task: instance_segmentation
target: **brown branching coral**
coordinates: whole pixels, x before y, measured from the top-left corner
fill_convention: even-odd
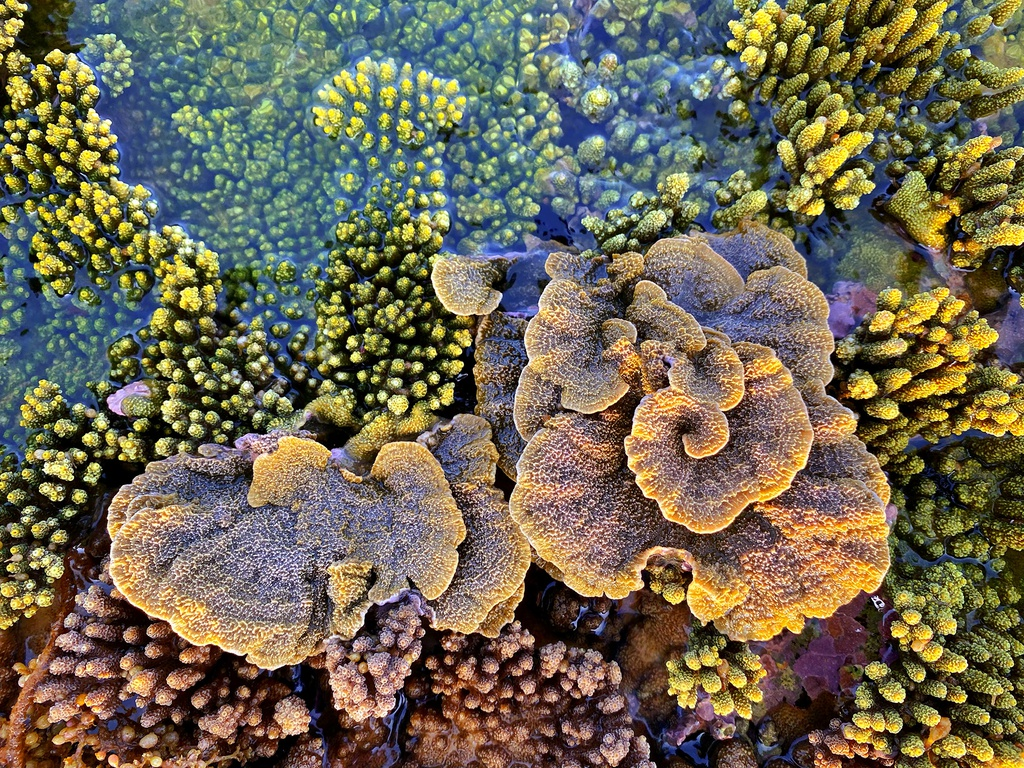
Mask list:
[[[627,254],[608,259],[553,254],[547,264],[554,279],[540,301],[542,310],[534,321],[568,348],[596,350],[582,370],[574,369],[572,356],[562,359],[552,375],[548,349],[535,357],[527,330],[528,361],[516,399],[517,426],[529,442],[518,464],[519,478],[511,499],[512,512],[541,559],[552,564],[566,584],[582,594],[620,597],[643,586],[639,574],[652,555],[677,557],[693,570],[686,598],[693,614],[736,639],[769,638],[784,628],[800,629],[806,616],[827,616],[861,590],[876,589],[888,565],[884,511],[889,489],[877,463],[854,435],[854,416],[823,392],[832,372],[826,301],[801,273],[784,266],[799,259],[770,234],[757,250],[759,227],[750,225],[737,235],[660,241],[644,255]],[[609,407],[566,408],[566,390],[595,394],[594,379],[624,390]]]
[[[371,717],[384,717],[394,709],[400,692],[412,670],[412,666],[420,657],[428,609],[421,597],[411,594],[397,602],[375,608],[374,629],[366,628],[349,641],[333,636],[326,641],[323,653],[310,660],[312,666],[325,670],[335,709],[356,721],[362,721]]]
[[[409,723],[410,768],[483,764],[497,766],[525,765],[552,768],[557,766],[653,768],[646,739],[635,734],[625,695],[620,693],[621,673],[615,662],[607,662],[597,651],[569,648],[559,642],[537,648],[530,633],[514,622],[495,639],[486,642],[478,638],[449,634],[442,638],[441,649],[426,659],[430,689],[441,697],[439,703],[415,709]]]
[[[89,766],[95,761],[127,767],[220,765],[230,760],[242,761],[275,755],[282,739],[307,731],[311,715],[289,681],[211,646],[195,646],[176,636],[166,622],[152,620],[129,604],[103,573],[102,580],[86,587],[75,597],[75,607],[56,630],[52,645],[36,660],[23,684],[19,714],[32,720],[33,735],[22,744],[31,752],[41,750],[47,757],[67,757]]]
[[[254,440],[244,450],[209,450],[205,456],[180,455],[154,464],[116,495],[107,523],[113,540],[111,574],[122,593],[153,615],[167,619],[182,636],[244,654],[267,668],[302,661],[329,633],[352,638],[371,604],[385,602],[414,584],[426,598],[437,598],[451,582],[458,560],[457,547],[467,531],[441,467],[425,447],[414,443],[391,443],[381,450],[368,476],[360,478],[332,463],[330,450],[302,437]]]
[[[865,317],[860,326],[837,345],[836,356],[839,367],[838,397],[856,408],[860,415],[857,431],[887,470],[906,475],[920,470],[922,460],[904,453],[910,439],[917,434],[932,442],[974,428],[993,434],[1024,434],[1024,386],[1017,375],[986,359],[984,351],[997,342],[998,334],[947,289],[941,288],[908,297],[895,289],[884,291],[878,296],[877,311]]]

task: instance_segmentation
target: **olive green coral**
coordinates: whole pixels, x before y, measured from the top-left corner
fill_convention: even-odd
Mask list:
[[[1024,714],[1019,703],[1024,692],[1024,636],[1019,608],[1021,597],[1019,576],[1010,560],[1020,558],[1021,524],[1014,510],[1020,453],[1019,438],[974,438],[927,455],[929,472],[904,486],[895,497],[901,508],[894,530],[894,565],[884,585],[893,607],[885,619],[889,638],[883,661],[874,661],[865,668],[866,680],[856,691],[852,721],[842,725],[843,737],[895,758],[901,768],[921,766],[1019,766],[1024,752]]]
[[[704,625],[694,618],[683,654],[667,662],[669,677],[669,694],[677,697],[679,706],[689,709],[695,708],[699,697],[708,697],[716,714],[724,716],[734,713],[746,719],[752,718],[752,705],[762,701],[764,695],[757,684],[767,675],[759,657],[743,643],[731,641],[709,624]]]
[[[43,380],[26,397],[21,409],[22,423],[29,431],[24,457],[20,461],[8,452],[0,460],[0,495],[4,498],[0,530],[5,565],[0,578],[0,628],[7,629],[22,616],[31,616],[38,608],[50,606],[55,598],[55,584],[65,572],[64,556],[76,534],[75,521],[90,514],[103,470],[99,461],[116,454],[117,434],[108,415],[81,404],[70,405],[57,385]]]
[[[920,459],[904,453],[910,439],[919,434],[932,442],[974,428],[996,435],[1024,433],[1024,386],[1017,375],[985,358],[984,351],[995,343],[999,335],[945,287],[908,297],[895,288],[884,291],[878,297],[877,311],[865,317],[860,326],[837,344],[838,397],[859,412],[858,433],[888,471],[909,474],[920,468]]]
[[[307,359],[316,376],[309,381],[318,396],[309,409],[322,420],[358,431],[349,447],[356,455],[369,456],[386,441],[423,432],[436,418],[436,413],[454,402],[455,377],[464,368],[463,354],[472,345],[472,319],[452,316],[435,296],[430,277],[451,222],[447,212],[424,209],[415,191],[396,181],[384,181],[370,203],[337,225],[337,246],[331,251],[324,277],[316,281],[316,339]]]

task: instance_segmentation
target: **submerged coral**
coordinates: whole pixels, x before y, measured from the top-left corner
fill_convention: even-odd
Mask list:
[[[921,468],[921,459],[904,453],[911,438],[918,434],[931,442],[975,428],[996,435],[1024,432],[1024,388],[1018,376],[986,357],[985,351],[995,343],[998,334],[961,300],[951,296],[948,289],[942,288],[907,297],[894,288],[878,294],[877,311],[866,316],[859,327],[837,344],[838,377],[837,396],[859,412],[857,432],[888,471],[909,475]]]
[[[803,261],[786,238],[753,224],[721,237],[698,235],[655,243],[644,257],[632,252],[605,259],[592,254],[551,254],[546,265],[552,278],[524,335],[528,360],[515,395],[514,420],[527,445],[518,463],[518,481],[511,498],[512,513],[538,554],[569,586],[585,595],[623,596],[641,586],[640,572],[653,553],[674,555],[694,571],[686,597],[694,614],[735,638],[768,638],[785,627],[799,628],[807,615],[825,616],[862,589],[876,588],[888,564],[884,510],[889,491],[877,464],[853,436],[853,416],[823,393],[831,374],[827,302],[805,277]],[[686,480],[697,470],[704,479],[699,485]]]

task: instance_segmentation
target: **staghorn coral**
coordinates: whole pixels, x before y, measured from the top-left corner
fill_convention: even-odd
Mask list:
[[[439,78],[426,70],[415,71],[409,63],[399,64],[390,58],[379,61],[366,57],[336,75],[318,93],[312,111],[315,123],[332,139],[339,140],[340,174],[339,187],[344,195],[336,200],[336,208],[340,214],[365,202],[368,189],[386,180],[405,181],[408,188],[429,191],[420,192],[428,201],[418,206],[441,208],[448,202],[443,190],[447,182],[441,165],[445,144],[440,138],[456,129],[463,117],[467,102],[456,80]]]
[[[735,233],[660,241],[641,255],[552,254],[547,265],[552,279],[525,334],[529,361],[521,377],[515,404],[516,425],[528,443],[518,465],[518,482],[511,498],[512,513],[536,551],[570,587],[584,595],[622,596],[641,587],[640,572],[653,554],[675,556],[693,570],[686,599],[694,615],[736,639],[769,638],[785,627],[800,629],[806,616],[827,616],[862,589],[875,590],[888,565],[884,511],[889,491],[878,465],[855,436],[853,415],[824,393],[822,384],[831,377],[827,301],[801,274],[804,265],[788,240],[754,224]],[[772,411],[745,412],[740,408],[752,380],[766,373],[793,395],[794,429],[801,436],[791,451],[810,450],[777,476],[779,457],[735,441],[723,440],[722,422],[741,436],[743,421],[763,418]],[[701,493],[710,498],[736,484],[752,495],[711,522],[673,522],[660,483],[698,494],[674,476],[679,462],[701,462],[720,451],[749,451],[753,461],[738,475],[702,475]],[[645,428],[641,413],[674,385],[689,391],[694,414],[682,420],[670,446],[676,450],[660,477],[653,463],[645,490],[631,463]],[[791,479],[757,491],[758,466],[772,476]]]
[[[659,184],[656,195],[649,195],[639,192],[630,197],[628,208],[611,209],[605,217],[590,216],[583,219],[583,226],[594,235],[601,250],[606,253],[621,253],[629,251],[642,251],[645,247],[662,237],[685,232],[690,228],[699,211],[698,204],[683,199],[691,184],[689,176],[685,174],[673,174]]]
[[[10,101],[2,110],[3,130],[0,148],[0,185],[5,201],[0,213],[0,232],[7,235],[21,209],[32,215],[35,228],[30,247],[36,271],[61,297],[75,291],[77,270],[85,268],[93,282],[105,289],[114,281],[137,300],[153,283],[143,268],[153,262],[146,238],[148,227],[157,210],[149,192],[141,186],[131,186],[120,180],[119,155],[109,121],[100,119],[94,108],[100,96],[93,72],[75,56],[55,49],[40,64],[23,63],[4,85]],[[89,296],[89,290],[83,287],[78,295]]]
[[[398,695],[422,651],[425,617],[429,611],[421,597],[409,594],[395,603],[374,608],[372,620],[351,641],[332,636],[326,641],[323,652],[308,660],[312,667],[323,670],[335,709],[355,721],[384,717],[395,708]]]
[[[439,703],[415,708],[408,725],[409,767],[476,764],[485,760],[490,765],[523,764],[537,766],[633,766],[637,768],[653,768],[646,738],[635,735],[625,696],[619,690],[622,675],[615,662],[607,662],[597,651],[568,647],[559,642],[537,648],[533,636],[515,622],[493,640],[447,634],[441,638],[441,648],[425,660],[429,689],[440,696]]]
[[[743,17],[730,22],[730,49],[738,53],[741,69],[755,86],[760,100],[772,103],[773,122],[781,137],[776,148],[790,182],[773,190],[773,196],[789,210],[810,218],[823,212],[827,202],[841,209],[855,208],[862,196],[874,191],[873,166],[865,151],[874,159],[884,159],[889,150],[879,139],[887,134],[898,136],[897,123],[919,123],[917,103],[935,92],[925,108],[929,119],[940,124],[961,112],[974,120],[1024,99],[1024,68],[999,66],[975,57],[968,43],[1007,23],[1019,2],[998,3],[984,12],[947,13],[949,3],[906,0],[873,9],[852,2],[831,3],[796,0],[783,6],[770,0],[764,3],[744,2],[737,5]]]
[[[679,705],[685,709],[697,707],[698,698],[708,697],[716,715],[724,716],[734,713],[746,719],[752,718],[752,705],[760,702],[764,696],[757,684],[767,674],[759,658],[744,644],[730,641],[710,625],[705,626],[696,621],[692,625],[685,649],[680,656],[668,660],[668,693],[677,697]]]
[[[981,135],[960,145],[940,148],[933,157],[923,159],[903,177],[895,193],[884,203],[884,208],[918,243],[949,255],[953,267],[974,269],[980,267],[987,255],[998,247],[1024,245],[1024,147],[1015,146],[1000,150],[1001,138]]]
[[[252,430],[263,431],[286,422],[293,412],[286,381],[275,376],[274,365],[267,352],[267,336],[259,317],[248,326],[231,327],[218,313],[218,302],[222,287],[219,257],[202,244],[194,242],[178,227],[165,227],[162,231],[145,233],[149,250],[154,254],[159,306],[139,333],[115,340],[108,353],[112,363],[111,377],[122,382],[141,379],[149,393],[124,397],[119,408],[131,420],[132,434],[120,444],[122,460],[141,462],[194,450],[203,442],[226,444]]]
[[[436,297],[429,278],[451,220],[445,212],[424,210],[413,189],[388,180],[382,183],[373,201],[338,224],[336,247],[331,251],[324,277],[316,282],[317,334],[306,361],[317,377],[308,380],[318,397],[309,407],[315,416],[336,426],[358,430],[348,447],[352,453],[367,459],[388,440],[417,435],[435,422],[437,412],[454,401],[454,378],[463,368],[462,354],[472,344],[471,319],[452,317]]]
[[[866,681],[856,690],[852,719],[835,727],[856,754],[879,753],[899,766],[945,765],[949,766],[1020,765],[1024,751],[1024,717],[1018,701],[1024,690],[1024,636],[1021,631],[1019,575],[1012,563],[1019,558],[1020,522],[1013,511],[1016,462],[1020,452],[1019,438],[975,438],[926,454],[928,472],[916,477],[894,495],[901,508],[893,531],[894,564],[884,586],[892,607],[884,618],[882,658],[865,666]],[[1003,487],[1009,498],[999,498]]]
[[[304,660],[330,634],[352,638],[371,604],[386,602],[413,584],[426,598],[437,598],[452,581],[466,529],[439,464],[422,445],[395,442],[382,448],[368,476],[359,477],[333,463],[330,450],[308,439],[286,435],[245,441],[240,449],[207,449],[204,456],[179,455],[154,464],[116,495],[108,514],[112,578],[125,596],[155,616],[165,618],[182,636],[247,655],[255,663],[271,668]],[[217,568],[175,567],[218,549]]]
[[[974,428],[997,435],[1024,431],[1024,387],[1016,375],[985,358],[984,351],[997,341],[997,333],[962,301],[953,297],[947,288],[940,288],[905,298],[901,291],[891,288],[878,295],[877,311],[866,316],[859,327],[837,344],[836,357],[839,372],[836,393],[840,400],[856,408],[859,414],[858,433],[888,471],[906,475],[919,470],[921,459],[904,453],[910,439],[919,434],[931,442]]]
[[[6,452],[0,458],[0,494],[4,500],[0,518],[0,537],[5,565],[0,581],[0,628],[7,629],[20,618],[52,605],[55,598],[55,584],[65,573],[64,556],[76,536],[79,518],[91,516],[103,469],[100,462],[115,456],[118,431],[110,416],[83,404],[68,404],[59,386],[44,380],[27,395],[21,407],[21,422],[28,432],[23,459]]]
[[[132,53],[115,34],[101,34],[87,39],[82,52],[85,60],[93,62],[93,70],[112,97],[116,98],[130,87],[134,73],[132,66]]]
[[[26,750],[22,756],[6,755],[12,765],[62,759],[77,765],[108,764],[139,768],[157,765],[221,766],[275,755],[283,739],[307,731],[311,715],[288,678],[266,672],[213,646],[194,646],[176,636],[166,622],[152,620],[128,603],[103,572],[99,581],[87,585],[76,595],[73,610],[55,625],[50,645],[26,668],[16,712],[31,723],[29,732],[7,747]]]

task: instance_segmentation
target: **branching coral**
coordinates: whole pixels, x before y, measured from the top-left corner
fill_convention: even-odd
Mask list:
[[[782,7],[773,0],[761,4],[741,2],[742,19],[729,23],[734,37],[730,42],[763,101],[773,101],[773,120],[782,138],[776,146],[783,166],[792,179],[788,188],[777,191],[791,211],[810,216],[821,214],[827,201],[841,209],[855,208],[860,198],[874,189],[872,164],[862,156],[875,140],[876,131],[894,133],[900,113],[917,115],[916,103],[936,94],[926,107],[929,118],[939,123],[951,119],[961,110],[970,118],[982,117],[1024,98],[1024,68],[1003,68],[975,57],[966,43],[1007,22],[1019,3],[1013,1],[996,4],[986,13],[947,13],[949,3],[907,0],[876,9],[849,2],[836,3],[796,1]]]
[[[100,80],[112,97],[117,97],[130,87],[134,73],[132,66],[132,54],[123,41],[113,34],[101,34],[87,39],[83,51],[84,59],[93,62],[93,70],[99,74]]]
[[[100,460],[112,458],[116,451],[118,433],[110,417],[82,404],[71,405],[64,398],[59,387],[44,380],[27,395],[21,409],[22,424],[29,430],[24,459],[6,452],[0,460],[0,494],[4,501],[0,517],[0,537],[5,565],[0,581],[0,628],[6,629],[22,616],[28,616],[54,603],[54,583],[65,573],[64,555],[74,538],[77,520],[91,514],[102,472]]]
[[[701,695],[708,696],[716,714],[724,716],[733,712],[746,719],[752,718],[752,705],[760,702],[764,696],[757,684],[766,674],[759,658],[744,644],[730,641],[711,626],[703,626],[696,621],[690,631],[685,650],[680,657],[667,661],[669,676],[669,694],[676,696],[680,707],[693,709]]]
[[[638,768],[653,768],[646,739],[635,734],[625,695],[620,692],[621,673],[615,662],[607,662],[597,651],[566,647],[562,642],[536,648],[534,637],[515,622],[493,641],[451,634],[443,636],[440,650],[426,659],[430,689],[441,697],[437,706],[421,706],[412,713],[409,724],[410,764],[416,766],[471,765],[485,756],[489,764],[502,766],[517,764],[552,766],[618,766]]]
[[[16,713],[35,729],[21,739],[26,755],[7,755],[13,765],[39,757],[78,760],[81,765],[106,763],[139,768],[188,760],[188,765],[211,766],[275,755],[282,739],[307,731],[311,715],[288,678],[271,674],[211,646],[193,646],[175,635],[167,623],[150,619],[129,604],[106,580],[86,586],[76,597],[74,609],[63,622],[63,629],[27,672]]]
[[[1024,146],[999,150],[1000,137],[980,136],[957,146],[942,148],[932,157],[924,158],[905,174],[897,190],[885,204],[885,210],[918,242],[930,248],[950,253],[952,265],[961,268],[978,268],[989,252],[998,247],[1024,245]]]
[[[372,621],[349,642],[333,636],[325,643],[324,652],[309,660],[312,667],[324,669],[335,709],[356,721],[384,717],[395,708],[399,694],[421,653],[427,607],[419,596],[409,594],[398,602],[378,607]]]
[[[984,351],[997,341],[997,333],[974,311],[968,311],[964,302],[951,296],[946,288],[907,297],[894,288],[879,294],[876,312],[866,316],[860,326],[837,345],[836,356],[839,368],[837,396],[859,412],[858,433],[888,470],[909,475],[921,468],[921,459],[904,453],[910,438],[919,434],[932,442],[973,428],[997,435],[1024,432],[1024,387],[1015,374],[985,359]]]
[[[16,221],[19,208],[33,214],[38,222],[31,248],[37,271],[62,296],[74,291],[76,270],[83,267],[101,287],[107,287],[115,275],[121,288],[133,289],[137,299],[151,283],[139,268],[152,263],[145,234],[157,208],[148,191],[140,186],[133,187],[119,180],[117,137],[111,133],[109,121],[100,119],[94,108],[100,95],[92,71],[73,54],[52,51],[41,64],[22,66],[5,84],[10,103],[3,108],[3,130],[0,148],[0,187],[5,195],[0,226],[7,227]]]
[[[421,444],[393,443],[381,450],[368,477],[358,477],[331,462],[331,451],[308,439],[285,436],[249,441],[243,450],[212,451],[202,458],[182,454],[154,464],[116,495],[107,519],[112,541],[111,575],[121,592],[152,615],[167,619],[183,637],[243,654],[262,666],[275,667],[304,660],[330,633],[351,639],[372,604],[386,602],[414,583],[426,598],[437,598],[452,580],[466,529],[439,464]],[[177,565],[214,551],[217,568],[193,569]]]
[[[949,766],[1020,765],[1024,748],[1023,714],[1019,702],[1024,690],[1024,636],[1018,607],[1021,599],[1019,577],[1011,561],[1019,557],[1021,522],[1014,509],[1020,451],[1019,438],[974,438],[929,456],[931,472],[915,479],[895,496],[902,508],[894,530],[895,561],[885,586],[893,605],[884,622],[888,644],[881,659],[866,666],[866,682],[857,689],[853,718],[840,729],[858,755],[865,749],[895,757],[897,766],[945,765]]]
[[[430,200],[419,200],[414,190],[398,182],[384,181],[375,192],[375,200],[337,225],[337,245],[330,255],[325,277],[317,282],[317,335],[308,359],[318,378],[309,380],[319,396],[310,408],[318,417],[335,425],[358,430],[348,449],[367,458],[388,440],[417,435],[433,423],[437,412],[454,401],[454,377],[463,369],[463,353],[472,343],[471,320],[450,315],[435,296],[429,277],[450,224],[447,213],[421,209]]]
[[[884,510],[889,491],[877,463],[853,435],[853,416],[824,394],[823,385],[831,376],[827,302],[803,275],[803,262],[786,239],[754,224],[733,234],[663,240],[641,255],[552,254],[546,264],[552,279],[526,332],[527,363],[514,402],[516,425],[528,444],[518,464],[518,482],[511,499],[512,512],[537,552],[569,586],[583,594],[619,597],[641,587],[640,571],[653,555],[673,554],[694,570],[686,598],[694,615],[736,639],[770,637],[785,627],[800,628],[805,616],[826,616],[862,589],[875,590],[888,564]],[[754,392],[764,383],[767,402],[777,397],[787,425],[767,438],[755,425],[773,413]],[[660,402],[671,412],[672,440],[654,439],[664,419],[645,416]],[[688,467],[715,467],[703,473],[699,488],[682,478]],[[682,504],[690,495],[704,502]]]

